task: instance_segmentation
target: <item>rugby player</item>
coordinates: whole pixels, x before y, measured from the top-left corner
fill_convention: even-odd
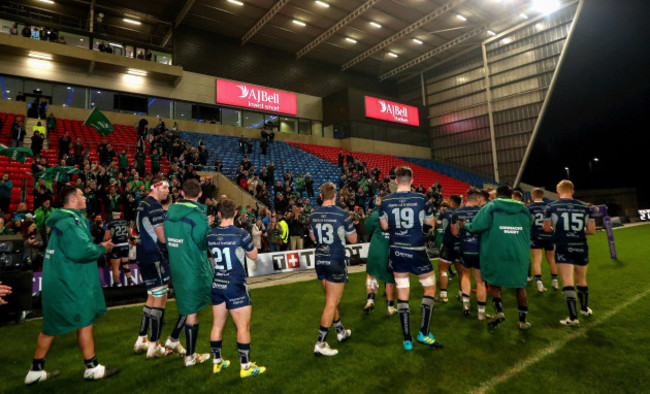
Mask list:
[[[246,256],[252,260],[257,259],[257,250],[254,245],[250,234],[244,230],[236,227],[233,223],[236,212],[236,206],[233,200],[222,199],[219,205],[220,224],[210,232],[207,238],[207,247],[214,265],[214,276],[212,284],[211,296],[213,308],[213,324],[210,337],[211,350],[213,357],[213,373],[219,373],[230,365],[230,361],[223,359],[221,354],[223,333],[229,311],[237,330],[237,346],[240,359],[240,377],[244,378],[256,376],[265,372],[267,368],[250,361],[251,338],[250,331],[250,324],[252,309],[249,289],[246,283]]]
[[[386,283],[385,287],[387,307],[387,312],[390,317],[397,312],[394,302],[395,283],[394,278],[388,267],[389,239],[389,234],[381,229],[379,222],[379,212],[377,208],[369,215],[364,224],[365,233],[371,235],[371,239],[369,248],[366,268],[367,274],[366,289],[367,287],[367,301],[364,307],[364,312],[368,313],[374,310],[374,304],[375,298],[378,288],[378,279]],[[385,194],[383,191],[376,198],[375,207],[379,207]]]
[[[134,285],[129,265],[129,246],[128,242],[129,236],[129,226],[126,220],[121,218],[121,212],[116,211],[112,213],[112,220],[107,224],[104,239],[104,241],[111,240],[114,246],[110,254],[110,262],[112,271],[113,287],[121,287],[120,272],[120,265],[125,274],[129,286]]]
[[[147,298],[143,311],[138,339],[134,345],[134,352],[139,353],[146,351],[146,358],[164,357],[172,352],[185,356],[185,350],[178,340],[185,323],[185,316],[180,315],[169,339],[168,337],[164,348],[159,341],[161,335],[170,276],[163,226],[165,214],[160,201],[166,199],[169,193],[169,182],[164,178],[160,177],[152,183],[150,194],[140,202],[137,209],[136,224],[139,235],[136,242],[137,263],[144,283],[147,289]],[[151,336],[147,341],[147,333],[151,325]]]
[[[443,233],[443,240],[438,261],[440,289],[439,301],[444,303],[448,302],[448,294],[447,290],[449,279],[448,273],[452,264],[456,265],[460,260],[459,247],[458,238],[452,234],[451,226],[452,222],[452,217],[456,209],[460,208],[461,202],[461,198],[457,195],[453,195],[449,197],[449,207],[441,212],[437,220],[441,225]],[[456,267],[458,272],[462,271]]]
[[[555,261],[554,246],[551,235],[543,231],[543,223],[545,216],[545,211],[548,205],[543,200],[544,194],[544,190],[540,188],[534,188],[531,192],[531,196],[533,200],[528,206],[533,222],[531,229],[531,247],[533,271],[536,280],[538,291],[541,293],[548,290],[543,286],[541,264],[543,251],[549,264],[552,281],[552,287],[555,291],[559,289],[558,282],[558,273]]]
[[[461,276],[460,274],[463,308],[463,312],[466,316],[470,316],[471,273],[473,268],[476,284],[476,295],[478,308],[478,320],[485,320],[486,316],[485,308],[486,306],[486,285],[481,275],[480,258],[480,239],[478,235],[470,233],[464,229],[459,229],[458,221],[471,222],[480,209],[479,205],[482,194],[480,190],[474,189],[469,189],[466,194],[466,204],[455,211],[452,217],[451,227],[452,235],[460,237]]]
[[[501,185],[496,192],[497,196],[494,200],[482,207],[470,223],[458,222],[459,228],[464,228],[471,233],[480,234],[480,262],[482,278],[490,284],[493,305],[496,312],[495,319],[488,324],[488,328],[494,328],[505,321],[501,296],[503,287],[516,289],[517,293],[519,320],[519,329],[524,330],[530,329],[531,325],[526,319],[528,311],[526,287],[530,253],[530,229],[532,220],[526,207],[520,202],[512,199],[513,189],[507,185]]]
[[[425,195],[410,191],[413,180],[413,173],[411,168],[403,166],[395,170],[397,191],[383,199],[380,209],[379,218],[382,229],[389,232],[389,264],[393,271],[396,284],[398,300],[398,312],[403,333],[403,345],[405,350],[413,350],[413,341],[410,330],[410,319],[409,300],[410,286],[409,273],[417,274],[424,291],[421,308],[422,312],[421,326],[417,338],[417,342],[436,348],[443,347],[436,340],[429,330],[429,325],[434,307],[435,279],[433,267],[426,252],[424,233],[422,229],[424,223],[434,226],[434,219],[430,207],[427,203]]]
[[[593,312],[588,306],[588,287],[587,283],[588,251],[586,235],[595,234],[595,222],[587,205],[573,198],[574,186],[570,180],[562,180],[556,187],[559,199],[549,204],[545,214],[543,225],[544,231],[549,233],[554,232],[553,240],[556,246],[555,253],[555,259],[563,282],[563,292],[569,312],[569,317],[559,321],[562,325],[571,326],[579,325],[577,310],[575,281],[577,284],[577,294],[581,307],[580,314],[589,318]]]
[[[315,258],[315,266],[318,280],[320,280],[325,293],[325,306],[321,317],[318,338],[314,348],[314,355],[334,356],[338,354],[338,350],[330,348],[326,340],[331,324],[335,328],[338,342],[346,341],[351,336],[351,330],[345,329],[341,322],[338,308],[348,276],[346,261],[346,240],[350,243],[356,243],[357,237],[352,220],[347,212],[336,206],[336,186],[329,181],[321,185],[320,194],[323,202],[321,206],[315,209],[310,217],[309,229],[311,239],[316,243]]]
[[[210,354],[206,353],[202,354],[195,352],[199,329],[198,312],[210,303],[210,291],[212,283],[212,267],[208,258],[206,246],[206,239],[211,225],[214,221],[214,217],[208,218],[205,213],[207,207],[197,202],[201,195],[201,185],[197,179],[191,178],[183,183],[181,192],[183,199],[169,206],[163,227],[169,257],[169,261],[179,314],[186,317],[184,328],[185,332],[187,349],[184,361],[186,367],[201,363],[209,359]]]

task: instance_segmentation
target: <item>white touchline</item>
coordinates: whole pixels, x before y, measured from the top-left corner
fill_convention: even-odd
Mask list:
[[[589,329],[600,325],[613,316],[642,298],[650,294],[650,288],[642,293],[638,294],[634,297],[603,314],[601,318],[591,324],[586,325],[561,339],[555,341],[549,346],[539,351],[534,355],[518,363],[504,373],[497,375],[469,392],[473,394],[482,394],[495,389],[495,386],[508,380],[533,365],[537,363],[546,357],[555,353],[568,343],[577,338],[585,335]]]

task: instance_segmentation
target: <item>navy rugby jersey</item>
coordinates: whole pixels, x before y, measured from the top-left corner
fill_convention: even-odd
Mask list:
[[[315,253],[316,259],[336,261],[344,260],[346,256],[346,252],[345,248],[347,235],[351,235],[355,233],[355,229],[352,220],[346,211],[334,205],[329,206],[321,206],[314,209],[309,219],[309,229],[311,234],[313,234],[317,244]]]
[[[207,248],[215,267],[214,281],[227,281],[230,283],[245,283],[246,275],[245,265],[246,261],[246,253],[255,249],[251,235],[246,231],[233,225],[223,227],[220,226],[213,229],[207,236]]]
[[[138,236],[136,244],[140,253],[141,251],[150,253],[164,251],[164,246],[158,240],[156,233],[154,229],[159,226],[162,226],[165,219],[165,212],[160,202],[151,196],[148,196],[139,203],[137,210],[136,223],[138,232]]]
[[[479,234],[473,234],[463,228],[459,230],[460,245],[460,249],[463,254],[470,255],[478,255],[480,252],[480,238]],[[478,206],[463,206],[455,210],[452,216],[452,224],[455,224],[459,221],[471,222],[481,208]]]
[[[425,195],[419,193],[409,192],[395,192],[383,198],[379,214],[379,219],[388,221],[391,247],[418,248],[424,248],[425,242],[423,230],[424,220],[433,218],[431,208],[427,203]]]
[[[545,216],[546,209],[547,209],[549,204],[542,202],[531,202],[528,206],[532,218],[531,235],[531,239],[549,239],[553,236],[549,233],[544,232],[543,227],[543,223]]]
[[[554,228],[554,233],[553,238],[554,242],[559,244],[578,243],[582,243],[586,242],[586,238],[585,229],[589,221],[595,220],[590,217],[590,209],[586,204],[574,199],[559,199],[549,204],[545,212],[545,220],[551,220]]]
[[[113,243],[117,246],[127,245],[128,239],[128,231],[129,227],[128,222],[124,219],[113,219],[106,225],[106,230],[110,231]]]
[[[456,243],[458,240],[451,232],[451,224],[456,222],[453,221],[453,216],[457,208],[446,208],[440,215],[438,219],[441,221],[443,236],[442,243],[448,245]]]

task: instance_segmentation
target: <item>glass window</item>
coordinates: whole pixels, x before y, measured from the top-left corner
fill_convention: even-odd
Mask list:
[[[280,120],[280,132],[289,133],[296,133],[297,131],[297,122],[296,118],[281,117]]]
[[[265,120],[264,124],[267,129],[272,129],[276,131],[279,131],[280,124],[279,122],[279,118],[277,115],[267,114],[266,113],[264,121]]]
[[[240,127],[240,111],[234,109],[226,108],[221,108],[221,124],[224,125]]]
[[[96,108],[101,110],[114,111],[118,112],[114,108],[114,92],[99,89],[91,88],[90,93],[91,108]]]
[[[323,131],[323,127],[322,122],[318,121],[311,121],[311,135],[314,136],[322,137],[324,136]],[[332,135],[330,135],[331,139]]]
[[[34,90],[40,90],[42,95],[48,96],[52,96],[52,91],[53,83],[45,81],[26,79],[24,88],[26,93],[34,94]],[[28,97],[28,102],[30,101]]]
[[[80,35],[62,31],[57,34],[65,38],[65,44],[68,45],[77,47],[85,49],[89,49],[89,44],[90,38],[87,36]]]
[[[130,45],[126,45],[125,48],[125,56],[130,58],[134,58],[135,56],[135,52],[134,47]]]
[[[153,56],[153,61],[164,64],[171,65],[171,54],[157,51],[151,51],[151,52]]]
[[[306,119],[299,119],[298,121],[299,127],[299,131],[298,129],[299,134],[311,135],[311,124],[310,120]]]
[[[243,127],[248,128],[262,128],[265,121],[264,114],[255,112],[242,111],[242,117]]]
[[[0,19],[0,33],[5,33],[9,34],[15,22],[3,19]],[[18,31],[19,35],[20,33],[20,28]]]
[[[188,121],[192,119],[192,104],[185,102],[178,101],[174,101],[174,119],[184,120],[188,120]]]
[[[53,88],[52,99],[52,103],[55,105],[80,108],[85,108],[86,104],[86,88],[78,86],[61,84],[55,84]]]
[[[148,97],[148,116],[158,116],[162,118],[167,118],[171,117],[170,111],[171,107],[171,100],[167,99],[159,98],[154,98]]]
[[[0,76],[0,89],[2,90],[2,94],[0,96],[3,100],[15,100],[19,92],[24,92],[24,83],[23,79],[5,76]]]

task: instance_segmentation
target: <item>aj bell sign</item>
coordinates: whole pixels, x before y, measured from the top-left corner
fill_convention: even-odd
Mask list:
[[[267,253],[259,254],[256,263],[256,270],[252,271],[249,259],[247,259],[248,269],[249,276],[257,276],[285,272],[309,269],[314,269],[315,259],[315,249],[300,250],[272,253]],[[367,258],[368,253],[369,243],[356,244],[346,245],[346,253],[347,257],[358,256],[363,259]]]
[[[372,118],[416,126],[420,126],[418,109],[419,108],[385,100],[374,98],[369,96],[365,96],[365,104],[366,116]]]
[[[218,103],[266,111],[297,115],[297,107],[296,94],[287,92],[274,90],[254,85],[231,81],[220,79],[216,79],[216,102]]]

